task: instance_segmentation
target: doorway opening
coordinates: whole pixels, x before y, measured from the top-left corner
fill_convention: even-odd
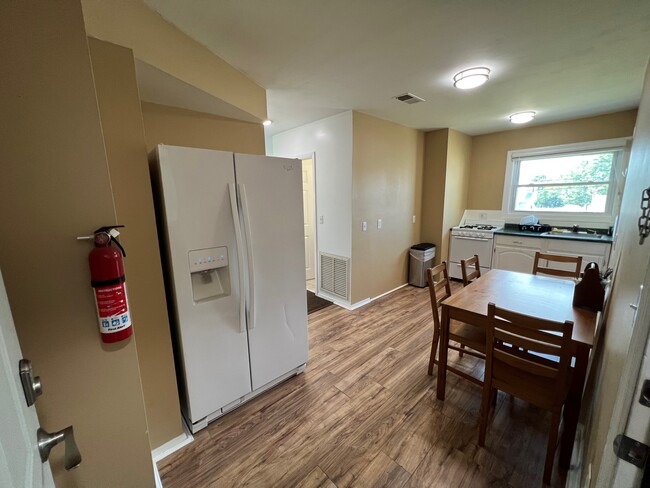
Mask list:
[[[316,204],[314,154],[312,154],[301,158],[302,164],[303,198],[304,228],[305,258],[305,268],[306,288],[312,292],[317,294],[317,248],[316,219]]]

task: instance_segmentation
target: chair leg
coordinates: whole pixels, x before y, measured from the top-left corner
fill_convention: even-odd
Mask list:
[[[491,396],[491,404],[493,407],[496,406],[497,402],[497,396],[498,390],[496,389],[492,389]]]
[[[434,328],[434,332],[432,342],[430,357],[428,369],[428,375],[432,376],[436,353],[438,348],[439,338],[439,330],[435,329]]]
[[[459,358],[463,358],[464,354],[463,351],[459,351]],[[465,349],[465,345],[464,344],[460,344],[460,348],[463,349]]]
[[[480,414],[479,433],[478,445],[484,448],[486,434],[487,424],[490,408],[490,399],[492,395],[492,390],[491,385],[486,382],[483,389],[482,401]]]
[[[552,412],[552,415],[547,448],[546,458],[544,467],[543,482],[550,485],[553,465],[558,441],[558,433],[561,415],[561,410]]]

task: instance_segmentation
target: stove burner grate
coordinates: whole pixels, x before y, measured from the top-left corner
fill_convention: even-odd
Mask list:
[[[465,229],[486,230],[493,230],[497,228],[496,226],[490,225],[489,225],[468,224],[460,226],[460,228]]]

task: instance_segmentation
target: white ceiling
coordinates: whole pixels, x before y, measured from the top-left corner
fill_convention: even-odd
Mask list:
[[[513,128],[506,117],[515,111],[532,110],[539,112],[534,125],[633,108],[638,104],[645,69],[650,53],[650,1],[644,0],[302,0],[145,0],[147,5],[177,27],[267,89],[268,116],[275,121],[266,134],[277,133],[351,108],[417,129],[453,128],[472,135]],[[493,71],[488,84],[467,92],[452,88],[452,76],[460,69],[485,65]],[[427,102],[409,106],[391,98],[408,91],[424,98]]]

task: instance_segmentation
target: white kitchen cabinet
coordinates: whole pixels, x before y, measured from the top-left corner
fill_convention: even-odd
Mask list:
[[[492,267],[495,268],[527,273],[531,273],[534,261],[535,253],[541,249],[544,244],[543,239],[505,235],[495,235]]]
[[[582,271],[589,262],[596,262],[602,271],[607,267],[612,243],[537,237],[531,237],[516,235],[505,235],[495,234],[492,267],[495,268],[527,273],[532,273],[535,252],[572,256],[583,256]],[[572,265],[563,263],[554,263],[553,267],[562,269],[562,265],[568,269]],[[546,267],[547,262],[541,261],[541,265]]]
[[[611,248],[611,243],[605,242],[578,241],[558,239],[548,239],[546,250],[547,253],[560,255],[579,256],[583,256],[582,267],[582,272],[589,262],[596,262],[601,270],[605,270],[608,264],[609,256]],[[561,268],[560,264],[563,264],[570,269],[571,263],[554,263],[554,267]]]

